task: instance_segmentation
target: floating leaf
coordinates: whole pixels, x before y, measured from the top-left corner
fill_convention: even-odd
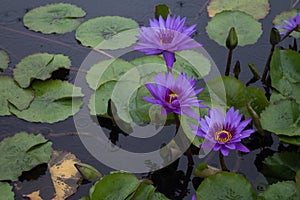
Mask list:
[[[75,166],[76,168],[84,179],[89,181],[93,181],[102,177],[102,174],[95,168],[94,167],[84,163],[76,163]]]
[[[14,70],[14,79],[18,82],[21,87],[26,88],[27,88],[34,79],[45,80],[51,77],[52,72],[61,68],[69,69],[71,65],[71,61],[68,57],[61,54],[36,53],[38,54],[36,54],[30,55],[24,58],[17,64],[15,69]]]
[[[0,182],[0,199],[5,200],[12,200],[16,199],[13,197],[15,196],[13,192],[12,193],[12,188],[9,184],[4,182]]]
[[[137,39],[136,36],[138,33],[138,24],[134,20],[127,18],[116,16],[106,16],[102,17],[99,17],[91,19],[83,23],[77,28],[76,33],[76,39],[80,41],[82,45],[96,48],[101,49],[108,49],[113,50],[127,47],[135,43]]]
[[[225,172],[221,172],[209,177],[204,180],[200,185],[197,190],[197,200],[208,200],[206,199],[213,200],[225,199],[236,200],[252,200],[256,199],[256,193],[255,193],[253,188],[249,181],[242,176],[243,175],[233,173]]]
[[[28,134],[24,132],[21,132],[11,137],[8,137],[2,140],[0,144],[0,150],[1,154],[0,159],[0,180],[8,180],[17,181],[22,172],[27,171],[31,169],[37,165],[48,162],[52,151],[52,146],[51,148],[52,143],[47,140],[41,135]]]
[[[296,178],[295,176],[296,184],[297,185],[299,192],[300,190],[300,168],[299,168],[296,173]]]
[[[195,169],[194,168],[193,174],[198,177],[202,178],[206,178],[213,175],[218,173],[222,171],[221,169],[217,168],[211,166],[206,164],[207,163],[199,163]]]
[[[63,120],[74,114],[79,111],[82,101],[81,97],[84,95],[81,92],[81,88],[76,87],[70,83],[64,81],[56,80],[50,80],[46,81],[35,81],[32,85],[35,92],[35,97],[28,109],[21,111],[10,105],[10,111],[18,117],[26,120],[32,122],[43,122],[52,123]]]
[[[229,31],[233,26],[237,34],[238,40],[238,45],[243,46],[256,43],[262,33],[262,25],[251,16],[245,13],[238,11],[224,11],[217,14],[211,19],[206,28],[206,31],[210,38],[212,39],[220,45],[226,47],[226,39]]]
[[[119,80],[119,78],[132,68],[134,67],[133,65],[121,59],[111,59],[107,60],[101,61],[92,66],[88,72],[87,71],[86,79],[90,87],[94,90],[95,90],[102,84],[109,81],[115,81]]]
[[[132,174],[124,172],[115,172],[105,176],[97,182],[95,184],[91,189],[90,192],[90,198],[94,200],[111,200],[109,199],[118,200],[124,200],[132,193],[133,193],[139,184],[139,182],[137,178]]]
[[[0,86],[1,84],[0,91],[0,116],[10,115],[11,114],[8,107],[9,103],[14,105],[14,106],[20,110],[26,109],[29,105],[33,98],[34,98],[33,93],[30,89],[23,89],[18,86],[11,77],[5,76],[0,76]]]
[[[35,191],[30,194],[23,195],[23,197],[26,197],[30,199],[31,200],[43,200],[40,196],[40,190],[36,190],[38,191]]]
[[[51,159],[48,164],[48,165],[50,172],[52,181],[56,192],[55,196],[52,200],[58,200],[65,199],[75,193],[77,190],[81,176],[80,174],[74,165],[81,161],[73,154],[68,152],[60,151],[53,151],[51,158]]]
[[[299,104],[295,103],[295,101],[287,100],[283,100],[270,105],[261,113],[261,124],[264,129],[279,135],[292,136],[300,136],[300,115],[299,117],[300,108]]]
[[[276,152],[278,153],[274,153],[274,155],[267,157],[263,162],[263,166],[260,171],[263,173],[266,178],[270,178],[271,182],[275,182],[279,180],[293,180],[295,177],[298,168],[300,168],[300,156],[298,153],[294,152]]]
[[[163,194],[155,192],[155,187],[148,184],[153,184],[151,183],[146,183],[142,181],[139,185],[136,190],[128,199],[133,200],[143,200],[147,199],[152,200],[169,200]]]
[[[253,16],[256,19],[262,19],[267,15],[270,8],[270,6],[268,0],[242,0],[244,1],[236,0],[211,0],[208,6],[207,5],[207,10],[210,17],[212,17],[221,12],[225,10],[235,10],[242,11],[248,14]]]
[[[274,52],[272,58],[270,66],[270,74],[272,81],[272,86],[278,90],[282,95],[286,97],[290,97],[294,98],[297,102],[298,103],[300,103],[300,89],[299,91],[300,83],[300,70],[299,65],[300,59],[300,55],[298,52],[291,50],[280,50],[277,48]]]
[[[285,11],[282,12],[274,18],[273,23],[276,26],[280,26],[285,25],[284,19],[285,20],[289,20],[287,19],[295,17],[298,13],[299,13],[300,9],[291,9],[293,10]],[[300,38],[300,33],[294,31],[291,35],[296,38]]]
[[[55,3],[33,9],[24,15],[23,21],[25,26],[31,30],[48,34],[51,33],[64,33],[72,31],[81,23],[75,18],[85,17],[86,12],[79,7],[75,5],[64,3]]]
[[[278,136],[280,140],[281,141],[285,143],[296,145],[300,146],[300,136],[292,136],[278,135]]]
[[[9,57],[6,51],[2,50],[0,50],[0,71],[1,71],[7,68],[9,63],[10,62]]]
[[[297,188],[295,182],[291,181],[287,181],[283,182],[279,182],[275,184],[270,185],[264,192],[260,195],[259,196],[266,200],[299,200],[300,198],[300,192]]]

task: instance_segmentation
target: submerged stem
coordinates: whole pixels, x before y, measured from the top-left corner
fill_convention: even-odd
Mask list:
[[[227,168],[225,163],[223,153],[222,155],[221,151],[219,151],[219,158],[221,167],[223,171],[229,171],[228,168]]]

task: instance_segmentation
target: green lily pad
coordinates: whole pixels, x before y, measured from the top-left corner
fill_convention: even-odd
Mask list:
[[[61,68],[69,69],[71,65],[71,61],[68,57],[61,54],[36,53],[38,54],[36,54],[30,55],[24,58],[17,64],[15,69],[14,70],[14,79],[18,82],[21,87],[26,88],[30,85],[31,81],[35,79],[44,80],[45,80],[51,77],[52,72]]]
[[[236,0],[211,0],[208,6],[207,5],[207,10],[210,17],[212,17],[221,12],[225,10],[235,10],[242,11],[248,14],[253,16],[256,19],[262,19],[268,14],[270,7],[268,0],[242,0],[244,1]]]
[[[228,200],[252,200],[256,199],[256,194],[250,182],[242,176],[243,175],[227,172],[221,172],[207,178],[201,183],[196,192],[197,200],[217,200],[221,199]]]
[[[155,191],[155,187],[144,182],[141,182],[134,193],[127,199],[134,200],[143,200],[147,199],[152,200],[169,200],[163,194],[156,192]]]
[[[138,23],[131,19],[118,16],[106,16],[102,17],[99,17],[91,19],[83,23],[77,28],[76,33],[76,39],[80,41],[82,45],[100,49],[108,49],[113,50],[127,47],[133,44],[137,41],[136,35],[138,35]]]
[[[94,200],[125,200],[129,195],[135,191],[139,184],[139,180],[132,174],[124,172],[114,172],[101,178],[98,182],[96,182],[90,190],[90,198]]]
[[[251,16],[243,12],[237,11],[223,11],[223,12],[216,14],[208,23],[206,27],[206,31],[210,38],[212,39],[220,45],[226,47],[226,39],[228,35],[229,30],[234,27],[237,34],[238,40],[238,45],[243,46],[256,43],[262,33],[262,27],[261,23],[257,21]]]
[[[233,106],[237,109],[239,109],[242,114],[244,114],[246,118],[252,117],[247,108],[247,103],[251,101],[251,106],[258,115],[265,109],[268,104],[268,101],[265,96],[263,91],[257,88],[247,87],[241,82],[235,78],[230,76],[224,76],[222,77],[213,79],[207,82],[204,90],[200,97],[206,102],[210,102],[214,105],[222,104],[226,104],[228,109]]]
[[[52,151],[52,146],[51,148],[52,143],[45,139],[42,135],[38,135],[30,134],[23,132],[21,132],[11,137],[7,137],[0,142],[0,152],[2,152],[0,159],[0,180],[8,180],[17,181],[22,172],[27,171],[38,165],[42,163],[46,163],[50,160],[50,156]]]
[[[265,200],[299,200],[300,198],[300,191],[298,190],[296,185],[295,182],[291,181],[286,181],[284,182],[278,182],[269,186],[266,191],[265,191],[259,196],[261,197]]]
[[[278,26],[285,25],[285,24],[284,20],[288,20],[286,21],[290,20],[288,19],[294,17],[299,13],[300,9],[291,9],[293,10],[285,11],[284,11],[279,14],[274,18],[273,22],[274,26]],[[300,38],[300,33],[294,31],[291,35],[296,38]]]
[[[50,80],[46,81],[35,81],[32,85],[35,92],[35,97],[28,109],[21,111],[10,105],[10,111],[18,117],[25,120],[32,122],[43,122],[52,123],[64,120],[78,112],[82,103],[82,99],[80,98],[84,95],[81,92],[81,88],[76,87],[70,83],[58,80]]]
[[[119,78],[132,68],[134,67],[133,65],[121,59],[111,59],[107,60],[101,61],[92,66],[88,72],[87,71],[86,79],[90,87],[94,90],[96,90],[102,84],[109,81],[115,81],[119,80]]]
[[[12,200],[16,199],[13,197],[15,196],[12,190],[12,188],[9,184],[4,182],[0,182],[0,199],[5,200]]]
[[[300,136],[292,136],[278,135],[278,137],[280,140],[281,141],[285,143],[296,145],[300,146]]]
[[[64,3],[55,3],[53,4],[49,4],[41,7],[35,8],[31,10],[24,15],[23,21],[25,26],[31,30],[47,34],[54,33],[64,33],[73,31],[81,23],[76,19],[86,16],[86,12],[79,7],[75,5]]]
[[[11,77],[5,76],[0,76],[0,86],[1,84],[0,91],[1,95],[0,96],[0,116],[10,115],[11,114],[9,110],[9,104],[13,104],[14,106],[20,110],[26,109],[34,98],[33,93],[30,89],[24,89],[20,88],[17,84]]]
[[[270,105],[261,113],[261,124],[264,129],[279,135],[292,136],[300,136],[300,118],[299,114],[300,110],[300,106],[295,101],[289,100],[283,100]]]
[[[9,57],[6,51],[2,50],[0,50],[0,72],[7,68],[9,63],[10,62]]]
[[[270,74],[272,81],[272,86],[278,90],[283,96],[287,97],[291,97],[295,99],[297,103],[300,103],[300,89],[299,91],[300,83],[300,68],[299,70],[300,55],[298,52],[291,50],[280,50],[277,48],[274,52],[272,58],[270,66]]]
[[[300,168],[300,156],[298,153],[294,152],[276,152],[278,153],[274,153],[274,155],[268,157],[263,161],[263,165],[260,171],[263,173],[266,178],[270,178],[271,182],[275,182],[281,180],[293,180],[295,177],[298,168]]]
[[[295,180],[296,180],[296,184],[298,188],[299,192],[300,190],[300,168],[299,168],[296,173]]]

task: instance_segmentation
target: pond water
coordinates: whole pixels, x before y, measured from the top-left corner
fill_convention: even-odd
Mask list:
[[[27,11],[33,8],[58,1],[42,1],[28,0],[24,1],[10,0],[2,0],[0,11],[0,47],[8,52],[11,60],[9,68],[11,69],[25,56],[38,52],[61,53],[70,57],[74,68],[78,68],[91,50],[82,46],[74,39],[74,31],[66,34],[53,34],[47,35],[30,31],[23,26],[22,18]],[[209,19],[206,9],[207,0],[160,1],[156,0],[151,1],[129,0],[111,0],[69,1],[63,1],[76,4],[85,10],[87,14],[84,20],[99,16],[116,15],[134,19],[141,25],[148,25],[149,18],[153,18],[155,5],[163,3],[167,4],[174,14],[187,17],[187,24],[198,23],[197,32],[194,39],[203,44],[206,50],[215,62],[222,74],[224,73],[227,56],[227,50],[208,38],[205,28]],[[53,148],[71,152],[75,154],[82,162],[87,163],[95,167],[103,174],[108,174],[112,169],[106,166],[89,154],[77,134],[73,118],[54,124],[40,123],[30,123],[13,116],[0,117],[0,140],[24,130],[29,133],[42,133],[45,137],[53,142]],[[257,44],[237,48],[234,53],[233,62],[237,60],[241,61],[241,69],[240,80],[245,83],[251,78],[247,65],[250,61],[262,72],[265,63],[270,50],[269,39],[269,31],[272,26],[272,21],[277,14],[290,8],[290,1],[270,0],[271,7],[270,12],[265,19],[261,20],[264,32]],[[167,168],[150,176],[160,191],[172,199],[190,199],[195,192],[193,185],[197,180],[191,181],[188,175],[192,169],[188,169],[186,157],[182,157],[179,161]],[[254,147],[248,147],[255,150],[248,154],[242,155],[231,153],[226,160],[229,169],[244,174],[258,191],[264,188],[268,184],[263,176],[258,172],[254,162],[261,150]],[[47,192],[52,185],[43,176],[35,181],[24,181],[15,183],[20,189],[15,191],[17,199],[23,199],[22,195],[40,189],[44,199],[51,199],[52,193]],[[107,137],[117,138],[117,144],[133,151],[139,151],[138,141],[125,135],[116,133]],[[219,167],[218,153],[211,153],[203,159],[199,159],[197,155],[194,155],[195,164],[205,161],[210,165]],[[77,199],[87,194],[92,182],[80,186],[77,193],[68,199]],[[276,151],[279,144],[275,138],[270,138],[267,144],[269,149]],[[162,144],[162,138],[156,138],[145,146],[145,150],[150,149],[152,145],[158,145]],[[67,78],[70,82],[74,82],[76,71],[71,71]],[[165,133],[174,133],[176,127],[166,127]],[[139,177],[147,177],[147,174],[138,174]],[[168,140],[171,136],[166,135],[163,139]],[[261,83],[257,81],[256,86],[262,87]],[[107,135],[111,132],[107,128]],[[255,140],[254,136],[249,140]],[[10,70],[5,71],[9,74]]]

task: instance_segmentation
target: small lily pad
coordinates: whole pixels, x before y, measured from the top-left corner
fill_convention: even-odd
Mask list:
[[[7,76],[0,76],[0,86],[1,84],[0,91],[0,116],[10,115],[11,114],[9,110],[9,104],[13,104],[14,106],[20,110],[23,110],[27,108],[33,99],[34,98],[32,90],[28,89],[24,89],[20,88],[17,84],[11,77]]]
[[[241,175],[233,173],[225,172],[221,172],[207,178],[201,183],[196,192],[197,200],[208,200],[206,199],[213,200],[225,199],[236,200],[252,200],[256,199],[256,194],[250,182]]]
[[[288,19],[294,17],[299,13],[300,9],[291,9],[293,10],[285,11],[284,11],[279,14],[274,18],[273,23],[276,26],[280,26],[285,25],[285,24],[284,20],[288,20],[286,21],[290,20]],[[294,31],[291,35],[296,38],[300,38],[300,33]]]
[[[9,63],[10,62],[9,57],[6,51],[2,50],[0,50],[0,72],[7,68]]]
[[[3,139],[0,143],[0,152],[2,152],[0,159],[0,180],[8,180],[17,181],[22,172],[27,171],[39,164],[46,163],[49,161],[52,150],[52,143],[45,139],[42,135],[38,135],[30,134],[24,132],[20,132],[13,136]]]
[[[291,181],[286,181],[284,182],[278,182],[269,186],[266,191],[265,191],[260,195],[259,196],[266,200],[299,200],[300,198],[300,191],[298,190],[296,185],[295,182]]]
[[[26,88],[29,86],[32,80],[37,79],[41,80],[45,80],[51,77],[52,72],[61,68],[69,69],[71,65],[71,61],[68,57],[61,54],[36,53],[38,54],[36,54],[30,55],[24,58],[17,64],[15,69],[14,70],[14,79],[18,82],[21,87]]]
[[[206,31],[210,38],[212,39],[220,45],[226,47],[226,39],[228,35],[229,30],[234,27],[237,34],[238,40],[238,45],[243,46],[256,43],[262,33],[262,27],[261,23],[255,20],[252,16],[240,11],[223,11],[215,15],[208,23],[206,27]]]
[[[137,41],[136,35],[138,34],[138,23],[131,19],[118,16],[105,16],[103,17],[99,17],[91,19],[83,23],[77,28],[76,33],[76,39],[80,41],[82,45],[95,48],[102,49],[108,49],[113,50],[127,47],[133,44]]]
[[[256,19],[262,19],[267,15],[270,8],[270,6],[268,0],[218,0],[211,0],[208,6],[207,5],[207,10],[210,17],[212,17],[221,12],[225,10],[237,10],[242,11],[248,14],[253,16]]]
[[[12,185],[11,187],[8,183],[2,182],[0,182],[0,199],[5,200],[12,200],[16,199],[13,197],[15,196],[12,190]]]
[[[34,31],[41,32],[46,34],[55,33],[64,33],[72,31],[81,23],[76,19],[86,16],[86,12],[79,7],[75,5],[64,3],[53,3],[55,4],[50,4],[33,9],[24,15],[23,21],[25,26]]]
[[[10,111],[18,117],[25,120],[32,122],[43,122],[52,123],[60,121],[65,119],[79,111],[82,101],[81,97],[84,95],[81,92],[81,88],[76,87],[70,83],[64,81],[56,80],[50,80],[46,81],[35,81],[32,85],[35,92],[35,96],[29,108],[25,110],[21,111],[10,105]]]
[[[300,146],[300,136],[292,136],[278,135],[278,137],[280,140],[281,141],[285,143],[296,145]]]

